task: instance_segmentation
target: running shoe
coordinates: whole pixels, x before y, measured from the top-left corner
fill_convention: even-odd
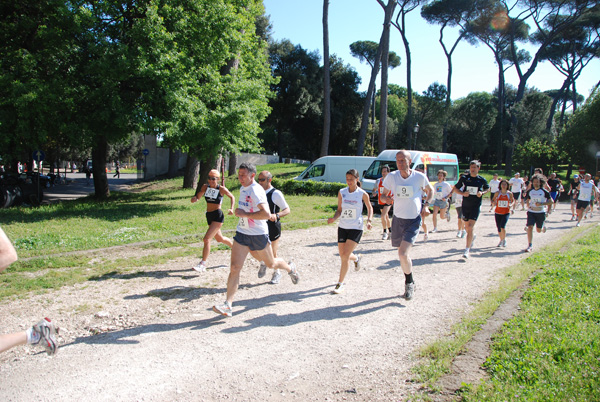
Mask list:
[[[232,306],[226,301],[222,304],[213,306],[213,311],[217,313],[227,317],[231,317],[232,315]]]
[[[466,249],[462,256],[462,258],[467,259],[469,258],[469,251],[470,253],[469,249]]]
[[[388,233],[386,232],[385,231],[382,235],[382,240],[387,240],[388,238]]]
[[[581,225],[579,221],[576,225],[576,227],[580,227]]]
[[[466,230],[463,230],[461,236],[461,238],[465,238],[467,233],[466,234]]]
[[[298,284],[300,277],[299,279],[299,275],[295,265],[293,262],[290,262],[291,272],[290,270],[289,275],[293,284]]]
[[[502,247],[503,243],[503,242],[501,239],[497,246],[498,247]]]
[[[424,240],[425,243],[428,239],[428,235],[426,232],[424,235],[423,241]]]
[[[192,267],[195,271],[200,272],[205,272],[206,270],[206,265],[204,261],[202,259],[198,264]]]
[[[39,341],[35,344],[41,344],[45,350],[48,355],[54,355],[58,348],[58,343],[56,338],[57,330],[49,318],[44,318],[39,322],[32,327],[33,332],[39,335]]]
[[[502,246],[502,247],[506,247],[507,245],[506,240],[504,240]]]
[[[546,229],[547,230],[545,223],[542,228],[542,233],[546,233]]]
[[[575,220],[575,215],[572,215],[571,220],[571,221]]]
[[[529,245],[525,251],[525,252],[529,252],[528,253],[533,251],[533,249],[532,245]]]
[[[338,283],[334,288],[332,291],[333,294],[340,294],[344,292],[345,288],[345,284],[343,283]]]
[[[430,231],[430,233],[436,233],[437,231],[437,227],[434,227],[433,230]]]
[[[462,231],[458,230],[460,231],[457,231],[456,237],[459,238],[463,237],[462,236]]]
[[[446,218],[448,223],[449,222],[451,221],[451,216],[449,212],[448,211]]]
[[[475,235],[474,233],[472,240],[471,245],[470,243],[470,248],[473,248],[475,241],[477,237],[476,233]]]
[[[270,282],[272,284],[279,284],[282,277],[282,275],[279,269],[276,269],[273,274],[272,278]]]
[[[261,262],[260,265],[258,272],[258,278],[263,278],[266,274],[267,267],[265,263],[263,262]]]
[[[360,256],[361,255],[356,254],[357,259],[354,262],[355,267],[355,271],[359,271],[361,269]]]
[[[414,282],[410,283],[406,283],[405,286],[405,292],[402,296],[403,298],[407,300],[411,300],[413,297],[416,287]]]

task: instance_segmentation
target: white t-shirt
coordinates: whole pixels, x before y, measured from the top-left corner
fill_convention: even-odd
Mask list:
[[[509,180],[509,184],[511,185],[511,192],[516,193],[520,193],[524,184],[524,183],[523,179],[519,178],[514,178],[514,177]]]
[[[241,187],[240,192],[240,197],[238,201],[238,208],[242,209],[246,212],[255,212],[259,211],[258,204],[265,204],[266,210],[269,210],[268,202],[265,191],[255,180],[251,185],[247,187]],[[250,235],[257,235],[268,234],[268,228],[266,220],[258,220],[246,218],[239,218],[237,227],[237,231],[243,234]]]
[[[394,216],[404,219],[416,219],[419,215],[421,211],[421,200],[424,193],[424,188],[429,185],[429,180],[423,173],[411,170],[409,175],[405,180],[401,175],[400,171],[397,170],[387,175],[383,183],[384,187],[392,192],[394,196],[394,203],[393,208]]]
[[[493,179],[489,182],[490,190],[493,193],[495,193],[499,191],[499,187],[500,181],[501,180]]]
[[[543,203],[548,202],[551,198],[549,192],[541,188],[537,190],[533,188],[526,194],[529,200],[529,206],[528,211],[534,213],[546,213],[546,206],[544,205],[540,206],[536,206],[536,203]]]
[[[281,191],[277,189],[271,188],[269,192],[273,193],[271,197],[272,201],[276,205],[282,210],[283,210],[290,207],[289,206],[286,201]]]
[[[583,201],[590,201],[594,192],[593,191],[594,184],[591,181],[587,183],[585,182],[581,182],[580,185],[579,195],[578,200]]]
[[[342,198],[342,212],[339,219],[339,227],[345,229],[363,230],[363,219],[362,215],[363,205],[363,195],[367,193],[362,188],[358,187],[354,192],[350,192],[348,187],[347,187],[340,190],[339,192]]]
[[[448,197],[452,191],[452,186],[448,183],[445,181],[441,182],[437,182],[433,185],[434,195],[434,199],[437,200],[441,200]]]

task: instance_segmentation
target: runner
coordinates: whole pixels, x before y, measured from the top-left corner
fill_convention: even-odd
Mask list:
[[[233,316],[232,306],[235,294],[238,290],[241,270],[249,252],[257,261],[264,261],[269,268],[280,269],[287,271],[294,285],[299,282],[299,275],[294,263],[287,264],[283,259],[274,257],[272,249],[269,244],[268,227],[266,221],[271,215],[268,209],[268,203],[265,191],[254,179],[256,175],[256,167],[250,163],[242,163],[238,169],[238,179],[241,185],[238,207],[234,213],[239,219],[231,253],[230,271],[227,283],[227,295],[226,300],[223,304],[213,306],[213,310],[217,313],[229,317]]]
[[[521,194],[523,189],[524,183],[523,179],[520,178],[520,173],[518,172],[516,173],[515,173],[514,177],[509,180],[509,184],[511,185],[511,191],[516,202],[513,205],[513,212],[514,212],[521,196]]]
[[[575,174],[572,181],[570,182],[570,186],[569,193],[571,204],[571,211],[572,215],[571,220],[576,220],[577,212],[577,205],[579,193],[578,189],[580,182],[579,175]]]
[[[499,186],[501,178],[499,180],[497,172],[493,175],[493,179],[489,182],[490,188],[490,210],[487,212],[491,212],[494,206],[495,205],[493,201],[494,197],[499,190]]]
[[[206,217],[208,228],[203,238],[203,243],[202,260],[192,268],[198,272],[202,272],[206,271],[208,258],[210,254],[211,246],[211,241],[213,237],[219,242],[231,248],[233,244],[231,239],[222,235],[221,228],[225,218],[221,206],[224,194],[230,198],[231,203],[228,211],[228,215],[233,215],[233,209],[235,202],[235,198],[227,188],[218,184],[220,174],[218,170],[213,169],[209,171],[208,178],[208,183],[204,184],[200,187],[200,183],[198,183],[196,194],[191,198],[191,202],[195,204],[203,195],[207,204]]]
[[[489,186],[486,180],[478,174],[481,163],[477,160],[470,161],[469,174],[461,176],[454,188],[453,191],[463,196],[462,209],[463,220],[465,221],[465,229],[467,233],[466,238],[466,248],[462,258],[468,259],[476,237],[474,233],[474,227],[478,218],[482,201],[482,196],[489,190]]]
[[[378,203],[380,207],[381,218],[383,230],[382,236],[382,240],[386,240],[389,238],[388,231],[392,232],[391,231],[391,221],[389,217],[389,211],[391,207],[391,204],[388,204],[383,201],[381,196],[383,195],[383,187],[382,183],[385,178],[390,171],[389,165],[384,165],[381,170],[382,176],[376,182],[375,188],[377,188],[378,194]]]
[[[532,177],[531,181],[532,187],[525,196],[528,208],[527,215],[527,229],[528,247],[524,250],[527,252],[533,252],[533,247],[532,243],[533,235],[533,227],[535,223],[537,233],[546,232],[545,220],[546,214],[546,206],[551,206],[553,202],[549,192],[543,188],[546,183],[546,179],[543,175],[537,174]]]
[[[359,175],[356,169],[350,169],[346,174],[346,182],[348,187],[341,189],[338,193],[338,207],[333,217],[328,219],[328,224],[332,224],[340,217],[340,222],[338,228],[338,248],[341,261],[341,265],[338,282],[331,293],[340,294],[345,290],[345,278],[349,268],[350,260],[354,263],[356,271],[360,270],[360,256],[353,253],[361,238],[363,233],[363,219],[362,215],[363,205],[367,207],[367,229],[370,231],[373,212],[368,193],[360,188]]]
[[[58,348],[58,342],[56,338],[57,330],[49,318],[44,318],[36,324],[24,331],[6,334],[0,334],[0,353],[4,352],[12,348],[20,345],[31,344],[43,346],[48,355],[54,355]],[[14,247],[2,229],[0,227],[0,273],[4,270],[18,259],[16,251]]]
[[[262,171],[258,177],[258,183],[262,186],[266,193],[268,204],[269,204],[270,216],[267,222],[273,255],[276,259],[281,233],[281,227],[280,218],[288,215],[291,211],[281,191],[275,189],[272,185],[272,174],[268,171]],[[282,275],[279,269],[275,269],[272,277],[270,283],[275,284],[279,284]],[[261,278],[265,276],[267,267],[265,263],[261,261],[257,277]]]
[[[462,218],[462,206],[463,196],[460,194],[453,191],[452,197],[457,215],[457,231],[456,238],[463,238],[466,236],[466,232],[464,222]]]
[[[555,173],[551,173],[548,179],[547,185],[548,185],[551,197],[553,201],[552,207],[548,209],[550,213],[554,210],[558,201],[559,195],[561,191],[562,184],[561,184],[560,180]]]
[[[509,183],[505,180],[501,180],[499,186],[499,192],[496,193],[491,204],[496,205],[495,214],[495,219],[500,241],[497,247],[506,247],[506,225],[511,213],[515,213],[511,209],[512,205],[515,201],[514,197],[510,191],[509,193]]]
[[[579,194],[577,204],[577,222],[576,226],[579,227],[584,213],[589,206],[591,201],[597,197],[597,188],[591,180],[591,176],[588,172],[584,177],[584,181],[579,183],[577,190]]]
[[[401,150],[396,155],[397,171],[391,172],[384,181],[384,200],[391,203],[393,197],[393,205],[392,234],[391,238],[392,246],[398,248],[399,261],[405,276],[405,291],[402,297],[408,300],[412,299],[415,291],[415,285],[412,273],[412,261],[409,255],[410,249],[414,244],[418,234],[421,223],[421,214],[423,193],[426,193],[425,208],[432,198],[432,190],[426,175],[411,169],[411,155],[409,151]]]
[[[448,200],[452,193],[452,186],[446,182],[447,172],[443,170],[439,170],[437,175],[438,177],[438,182],[434,184],[433,189],[434,193],[433,216],[432,215],[433,223],[433,229],[431,233],[437,232],[437,214],[440,213],[440,219],[447,219],[448,223],[450,220],[449,205]]]

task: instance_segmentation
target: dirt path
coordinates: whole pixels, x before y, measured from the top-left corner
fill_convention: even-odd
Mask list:
[[[229,253],[221,250],[210,255],[212,268],[199,276],[189,268],[198,261],[195,256],[174,260],[168,264],[143,268],[136,274],[104,277],[98,280],[4,303],[0,313],[3,333],[24,329],[41,317],[48,316],[61,326],[62,347],[54,358],[49,358],[37,348],[21,347],[0,355],[0,401],[52,400],[202,401],[404,401],[417,390],[410,373],[416,350],[430,340],[447,334],[451,326],[495,283],[499,271],[525,257],[525,212],[517,212],[508,223],[508,248],[499,250],[493,215],[483,211],[477,226],[478,239],[469,261],[461,259],[465,239],[456,239],[456,221],[440,224],[441,232],[431,235],[428,243],[418,242],[412,252],[417,289],[414,300],[408,302],[398,297],[404,287],[395,249],[380,239],[380,226],[365,234],[357,251],[364,257],[362,271],[348,273],[346,294],[330,295],[339,273],[335,226],[283,232],[280,256],[296,261],[302,280],[295,286],[286,276],[279,285],[269,285],[270,274],[258,280],[256,260],[246,261],[232,319],[214,315],[210,306],[224,300]],[[533,236],[537,251],[573,227],[566,203],[550,216],[548,233]],[[149,250],[129,249],[121,251],[125,256],[147,254]]]

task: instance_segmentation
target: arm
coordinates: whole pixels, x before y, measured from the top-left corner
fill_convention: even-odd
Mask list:
[[[0,227],[0,272],[1,272],[18,259],[17,253],[12,244],[2,229]]]
[[[372,221],[373,214],[373,210],[372,206],[370,202],[369,195],[366,193],[364,193],[362,198],[365,205],[367,209],[367,228],[369,231],[372,227],[371,221]]]
[[[275,222],[280,218],[285,216],[291,213],[291,209],[285,200],[282,193],[276,189],[273,195],[273,201],[281,210],[276,214],[271,214],[269,220]]]
[[[234,213],[235,198],[234,196],[226,187],[222,186],[221,185],[220,190],[221,195],[224,195],[230,198],[231,203],[230,204],[230,208],[228,211],[228,215],[233,215]]]
[[[208,186],[207,184],[203,184],[199,191],[198,189],[196,193],[193,197],[192,196],[191,202],[194,203],[205,194],[206,190]]]
[[[426,185],[424,189],[423,189],[427,196],[425,201],[428,205],[431,200],[432,200],[433,196],[433,192],[431,186],[427,185]]]
[[[338,219],[342,212],[342,199],[341,194],[342,193],[338,192],[338,206],[336,211],[333,217],[328,219],[327,223],[330,224],[332,224],[337,219]]]
[[[256,220],[269,220],[270,212],[268,208],[268,204],[258,204],[258,211],[252,212],[247,212],[240,208],[235,209],[235,216],[242,218],[246,218]]]

